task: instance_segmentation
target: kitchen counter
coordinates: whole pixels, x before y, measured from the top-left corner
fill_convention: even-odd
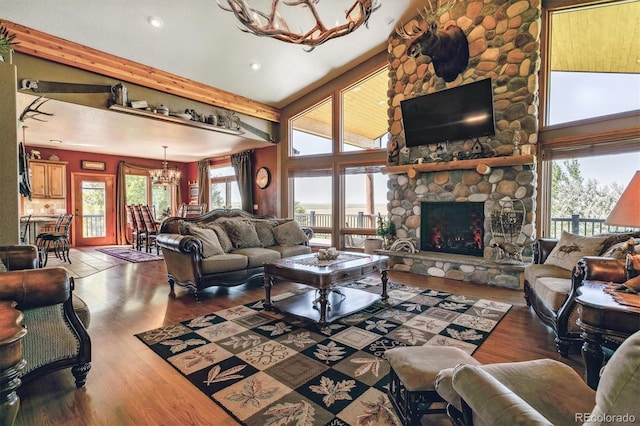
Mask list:
[[[39,215],[32,215],[29,226],[29,231],[26,236],[26,240],[25,243],[30,244],[35,244],[37,236],[45,226],[51,225],[53,227],[57,220],[60,215],[57,214],[53,215],[37,214]],[[26,218],[30,215],[21,215],[21,219]]]

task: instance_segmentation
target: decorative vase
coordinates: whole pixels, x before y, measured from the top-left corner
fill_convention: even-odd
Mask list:
[[[377,250],[382,248],[383,241],[381,239],[375,238],[367,238],[364,242],[364,253],[369,254],[374,254],[376,249]]]

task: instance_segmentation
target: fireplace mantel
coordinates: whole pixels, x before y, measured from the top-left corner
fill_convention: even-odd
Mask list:
[[[485,170],[491,167],[505,167],[517,165],[533,165],[536,161],[535,155],[520,155],[516,156],[494,157],[465,160],[458,160],[443,162],[434,162],[418,164],[413,164],[393,166],[389,166],[382,168],[382,173],[387,174],[406,174],[411,178],[416,177],[418,173],[423,173],[454,170],[478,170],[478,167]]]

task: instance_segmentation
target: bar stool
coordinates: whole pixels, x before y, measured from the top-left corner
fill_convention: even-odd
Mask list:
[[[56,257],[61,259],[65,262],[71,263],[69,255],[70,250],[69,231],[72,221],[74,215],[70,214],[64,216],[60,222],[59,226],[57,226],[58,230],[53,232],[48,232],[39,234],[37,240],[37,244],[39,251],[40,261],[41,267],[45,267],[48,261],[48,254],[52,245]]]

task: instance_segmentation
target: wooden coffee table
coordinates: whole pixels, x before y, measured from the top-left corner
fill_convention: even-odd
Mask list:
[[[339,318],[349,315],[367,307],[380,299],[386,302],[388,298],[387,289],[387,272],[388,256],[354,253],[338,252],[338,258],[334,261],[318,261],[314,254],[301,255],[264,263],[264,279],[265,297],[264,308],[268,310],[275,309],[315,321],[322,327]],[[274,278],[300,283],[316,288],[318,292],[310,291],[272,303],[271,296],[271,290]],[[339,286],[339,284],[358,280],[373,273],[381,273],[382,290],[380,295],[357,289]]]

